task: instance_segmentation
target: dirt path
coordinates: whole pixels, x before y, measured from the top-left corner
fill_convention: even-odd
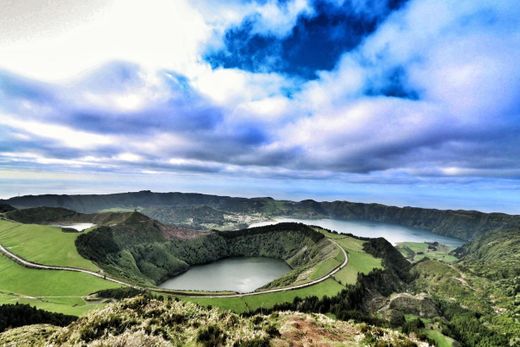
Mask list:
[[[331,239],[328,239],[332,242],[342,251],[345,259],[343,263],[326,275],[316,280],[302,284],[285,287],[266,290],[255,292],[242,293],[224,294],[198,294],[187,293],[179,291],[153,287],[141,287],[107,276],[104,274],[84,269],[73,267],[47,265],[31,262],[13,253],[1,245],[0,246],[0,253],[24,267],[36,269],[80,272],[101,278],[125,286],[143,290],[149,290],[162,293],[184,295],[192,297],[220,298],[223,297],[242,297],[287,291],[311,286],[329,279],[348,264],[348,257],[346,252],[338,243]]]

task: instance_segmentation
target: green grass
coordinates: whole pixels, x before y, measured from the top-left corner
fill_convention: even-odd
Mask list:
[[[435,326],[431,324],[432,319],[426,318],[422,318],[416,315],[412,314],[405,314],[405,320],[408,322],[418,319],[421,319],[426,326],[426,328],[420,331],[436,342],[436,346],[441,347],[452,347],[455,340],[441,333],[441,331],[437,330]]]
[[[53,311],[74,314],[82,314],[98,305],[84,302],[81,297],[97,290],[116,287],[116,285],[88,275],[70,272],[27,269],[1,256],[0,261],[0,278],[4,279],[0,284],[0,303],[17,301],[30,303],[39,307]],[[349,254],[349,264],[336,274],[334,279],[329,279],[316,285],[304,288],[282,292],[264,294],[239,298],[204,298],[183,296],[182,299],[205,305],[217,306],[237,312],[242,312],[259,308],[269,308],[278,303],[290,302],[296,297],[306,297],[315,295],[319,297],[335,295],[343,289],[345,284],[355,283],[358,273],[367,273],[377,267],[381,267],[381,261],[363,251],[363,241],[348,236],[326,233],[327,237],[334,238]],[[28,260],[45,264],[74,266],[95,270],[99,270],[93,263],[83,258],[77,253],[74,241],[78,234],[62,232],[60,228],[40,225],[28,225],[4,221],[0,221],[0,243],[12,251]],[[311,280],[322,277],[343,262],[343,253],[338,250],[334,256],[316,266],[311,276]]]
[[[0,244],[15,254],[20,256],[29,261],[35,262],[48,265],[58,265],[78,267],[95,271],[100,270],[94,263],[80,256],[74,243],[79,233],[62,232],[61,228],[57,227],[42,225],[24,224],[13,222],[0,220]]]
[[[440,347],[452,347],[454,344],[455,340],[447,336],[443,335],[440,331],[436,330],[429,329],[425,329],[424,332],[428,337],[435,341],[437,346]]]
[[[114,283],[82,273],[63,271],[32,269],[26,268],[12,261],[4,256],[0,256],[0,304],[20,302],[30,304],[37,307],[51,311],[69,314],[80,315],[100,305],[97,303],[89,303],[83,300],[82,297],[99,290],[119,287]]]
[[[314,268],[312,272],[307,279],[307,282],[315,280],[320,278],[328,274],[344,262],[344,257],[343,253],[336,246],[336,252],[334,257],[330,257],[327,259],[318,263]]]
[[[449,254],[449,252],[454,249],[444,245],[440,245],[436,251],[428,249],[428,244],[424,242],[401,242],[396,247],[406,258],[412,262],[416,262],[426,257],[437,260],[449,263],[452,263],[458,260],[455,256]]]
[[[367,274],[374,269],[382,267],[381,259],[375,257],[363,250],[363,245],[364,241],[348,236],[343,236],[335,238],[336,242],[347,251],[349,261],[347,266],[334,275],[335,279],[345,285],[348,284],[352,284],[356,283],[358,274],[359,273]]]
[[[326,295],[329,296],[333,296],[343,289],[344,287],[332,279],[328,279],[328,280],[312,286],[304,288],[281,292],[263,294],[236,298],[207,298],[185,297],[179,297],[181,300],[190,301],[206,306],[212,305],[233,311],[239,313],[250,310],[254,310],[260,308],[270,308],[278,303],[288,302],[292,302],[295,297],[306,297],[315,295],[321,298]]]

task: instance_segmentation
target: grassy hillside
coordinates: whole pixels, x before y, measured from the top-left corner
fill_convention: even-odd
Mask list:
[[[99,306],[99,302],[89,302],[82,299],[87,295],[98,290],[110,288],[117,288],[116,284],[86,274],[64,271],[29,269],[17,264],[3,256],[0,256],[0,304],[13,303],[17,302],[29,304],[45,310],[75,315],[80,315],[90,310]]]
[[[321,299],[325,297],[332,297],[344,290],[346,285],[356,284],[359,274],[367,274],[375,269],[382,268],[382,260],[367,252],[363,248],[366,241],[347,235],[341,235],[330,233],[320,228],[320,232],[333,239],[343,247],[347,253],[349,258],[349,262],[347,266],[334,275],[334,277],[316,285],[308,287],[284,292],[270,293],[238,298],[211,298],[189,297],[179,297],[183,300],[195,302],[204,305],[216,306],[234,311],[239,313],[261,309],[269,309],[278,304],[286,302],[292,302],[296,297],[303,298],[315,296]]]
[[[51,328],[47,325],[18,328],[0,334],[0,344],[12,344],[30,340],[34,346],[53,345],[140,346],[296,346],[318,345],[323,346],[415,346],[418,340],[395,331],[363,324],[335,321],[323,315],[309,315],[292,312],[278,313],[266,316],[242,317],[236,314],[215,309],[206,309],[190,303],[150,299],[143,297],[136,297],[109,306],[101,310],[93,312],[64,328]]]
[[[170,277],[187,270],[191,265],[203,264],[227,257],[238,256],[262,256],[282,259],[292,266],[298,275],[309,269],[306,276],[297,278],[302,282],[315,278],[319,273],[330,272],[337,264],[337,251],[323,235],[304,225],[291,223],[283,223],[273,226],[226,232],[176,235],[170,233],[171,229],[138,213],[133,213],[131,217],[116,226],[103,226],[79,236],[76,243],[79,253],[84,257],[92,260],[112,274],[148,285],[158,284]],[[284,285],[293,282],[297,277],[294,272],[275,284]]]
[[[505,281],[509,279],[518,279],[520,276],[520,229],[510,229],[512,230],[497,231],[481,236],[457,250],[456,253],[459,257],[463,257],[462,265],[466,267],[476,274],[498,282]]]
[[[74,221],[81,222],[86,220],[85,215],[68,209],[55,207],[33,207],[35,208],[19,209],[15,209],[4,214],[6,218],[17,222],[29,224],[45,224],[62,221]]]
[[[470,345],[486,346],[493,345],[520,344],[520,287],[519,280],[520,259],[518,255],[520,250],[520,230],[508,230],[491,232],[476,239],[455,252],[463,259],[454,264],[448,264],[434,260],[424,259],[413,266],[412,272],[416,275],[416,279],[413,283],[416,291],[422,291],[430,293],[438,302],[443,316],[448,322],[446,329],[458,340]]]
[[[291,302],[297,297],[308,297],[317,295],[321,298],[325,296],[333,296],[340,292],[344,287],[332,279],[327,280],[312,286],[304,288],[287,291],[272,293],[261,294],[252,296],[225,298],[227,297],[215,298],[194,297],[182,296],[177,296],[180,300],[188,302],[193,302],[204,306],[217,307],[229,310],[238,313],[250,312],[259,309],[269,309],[278,304],[286,302]]]
[[[113,211],[87,214],[78,212],[68,209],[57,207],[38,207],[12,210],[4,214],[5,219],[27,224],[56,224],[67,223],[88,222],[100,225],[110,225],[122,223],[133,215],[133,211],[118,211],[120,212]]]
[[[48,265],[60,265],[84,268],[95,271],[100,270],[93,262],[80,256],[75,246],[75,241],[78,236],[78,233],[63,232],[61,228],[51,226],[28,224],[24,224],[2,220],[0,220],[0,244],[16,254],[30,261]]]
[[[356,283],[359,274],[367,274],[371,271],[378,268],[383,268],[381,258],[377,258],[363,249],[363,246],[366,241],[351,236],[345,235],[328,233],[327,236],[333,239],[344,248],[348,255],[349,262],[347,266],[335,274],[334,278],[342,284],[347,285]]]

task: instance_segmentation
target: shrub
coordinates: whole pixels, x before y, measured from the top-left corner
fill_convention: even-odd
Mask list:
[[[212,347],[221,346],[225,345],[226,340],[227,336],[218,326],[211,325],[199,331],[197,338],[197,341],[201,343],[203,346]]]
[[[63,314],[50,312],[35,308],[29,305],[16,303],[17,304],[8,304],[0,306],[0,332],[8,329],[26,325],[46,323],[58,326],[65,326],[77,319],[77,317]]]

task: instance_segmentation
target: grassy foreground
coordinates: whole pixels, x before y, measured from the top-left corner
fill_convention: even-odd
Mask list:
[[[47,325],[33,325],[12,329],[0,334],[0,345],[15,346],[25,345],[38,346],[184,346],[192,347],[207,346],[271,346],[275,347],[298,346],[416,346],[417,339],[389,329],[380,328],[366,324],[334,320],[321,314],[306,314],[294,312],[286,312],[250,317],[243,317],[231,312],[214,308],[208,309],[189,303],[159,300],[142,297],[136,297],[118,302],[82,317],[65,328],[54,327]]]
[[[75,245],[75,240],[79,234],[71,232],[64,232],[58,227],[44,225],[24,224],[2,220],[0,220],[0,244],[17,255],[22,257],[26,260],[47,265],[58,265],[78,267],[94,271],[100,270],[94,263],[80,256]]]
[[[114,283],[82,273],[63,271],[33,269],[29,269],[17,264],[4,256],[0,256],[0,304],[13,303],[19,302],[29,304],[45,310],[75,315],[81,315],[90,310],[100,306],[98,303],[90,303],[84,300],[83,297],[93,292],[103,289],[119,287]]]

